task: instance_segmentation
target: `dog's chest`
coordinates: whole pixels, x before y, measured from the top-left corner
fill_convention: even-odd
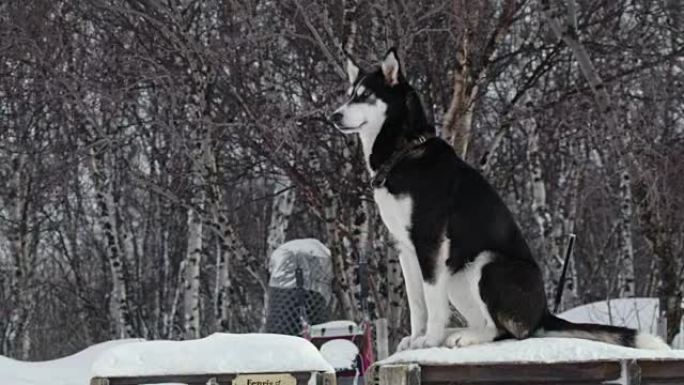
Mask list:
[[[386,188],[376,188],[374,191],[374,199],[378,206],[382,220],[396,240],[406,245],[412,245],[409,232],[411,227],[411,220],[413,208],[413,202],[410,196],[406,194],[400,195],[391,194]]]

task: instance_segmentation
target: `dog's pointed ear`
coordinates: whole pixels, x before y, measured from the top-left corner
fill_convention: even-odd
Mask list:
[[[396,48],[392,47],[387,53],[381,63],[381,67],[385,80],[386,84],[393,86],[399,83],[401,72],[400,64],[398,56],[396,52]]]
[[[358,78],[361,71],[359,66],[355,63],[349,54],[345,54],[346,58],[345,68],[348,78],[349,81],[351,85],[355,85],[354,84]]]

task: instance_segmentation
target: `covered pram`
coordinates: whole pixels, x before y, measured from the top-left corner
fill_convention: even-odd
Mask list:
[[[296,335],[301,335],[306,325],[321,323],[328,320],[332,298],[332,267],[330,250],[317,239],[297,239],[285,243],[276,249],[270,258],[269,302],[267,312],[265,331],[269,333]]]

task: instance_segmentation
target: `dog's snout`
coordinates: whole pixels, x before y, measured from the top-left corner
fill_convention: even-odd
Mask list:
[[[343,114],[339,112],[334,112],[329,118],[330,121],[335,124],[340,124],[342,120],[343,116]]]

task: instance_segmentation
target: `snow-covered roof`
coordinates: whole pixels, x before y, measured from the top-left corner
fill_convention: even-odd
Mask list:
[[[354,321],[348,320],[334,320],[323,323],[314,325],[310,327],[320,329],[336,329],[340,328],[347,329],[353,329],[357,327],[357,325]]]
[[[507,340],[491,343],[460,348],[436,348],[405,351],[397,353],[380,362],[382,364],[417,363],[427,365],[438,365],[511,362],[522,363],[580,362],[587,361],[633,359],[684,359],[684,350],[658,351],[628,348],[605,343],[586,340],[566,338],[531,338],[524,340]]]
[[[91,346],[82,351],[72,355],[58,359],[48,361],[32,362],[20,361],[0,356],[0,384],[7,385],[42,385],[46,384],[57,385],[88,385],[91,377],[90,367],[95,359],[104,351],[116,346],[138,343],[145,340],[137,339],[125,339],[105,342]]]
[[[671,347],[675,349],[684,349],[684,334],[680,329],[680,332],[675,335],[671,344]]]
[[[239,373],[293,372],[310,372],[314,371],[333,372],[333,368],[321,355],[314,345],[300,337],[272,334],[235,334],[217,333],[202,339],[182,341],[147,341],[141,343],[117,346],[100,355],[92,366],[92,375],[104,377],[150,376],[157,375],[190,374]]]
[[[322,243],[318,239],[312,238],[304,238],[302,239],[296,239],[286,242],[279,246],[276,250],[294,252],[301,252],[305,253],[322,258],[330,258],[331,253],[329,249]]]
[[[364,332],[355,322],[347,320],[336,320],[310,326],[309,334],[313,337],[331,337],[348,336],[354,334],[360,334]]]
[[[657,323],[659,311],[659,300],[656,298],[619,298],[606,301],[601,301],[579,306],[559,314],[560,317],[572,322],[597,323],[608,324],[633,328],[653,334],[657,333]]]
[[[353,369],[357,355],[359,354],[359,348],[352,342],[345,339],[334,339],[329,341],[328,341],[321,346],[320,351],[324,358],[337,370]]]
[[[331,297],[332,293],[331,284],[333,273],[332,269],[331,252],[326,246],[316,239],[309,238],[307,239],[297,239],[286,242],[277,248],[270,257],[270,264],[269,268],[270,274],[269,286],[284,289],[293,289],[297,287],[296,269],[300,268],[303,273],[303,288],[320,293],[325,297],[327,302]]]

